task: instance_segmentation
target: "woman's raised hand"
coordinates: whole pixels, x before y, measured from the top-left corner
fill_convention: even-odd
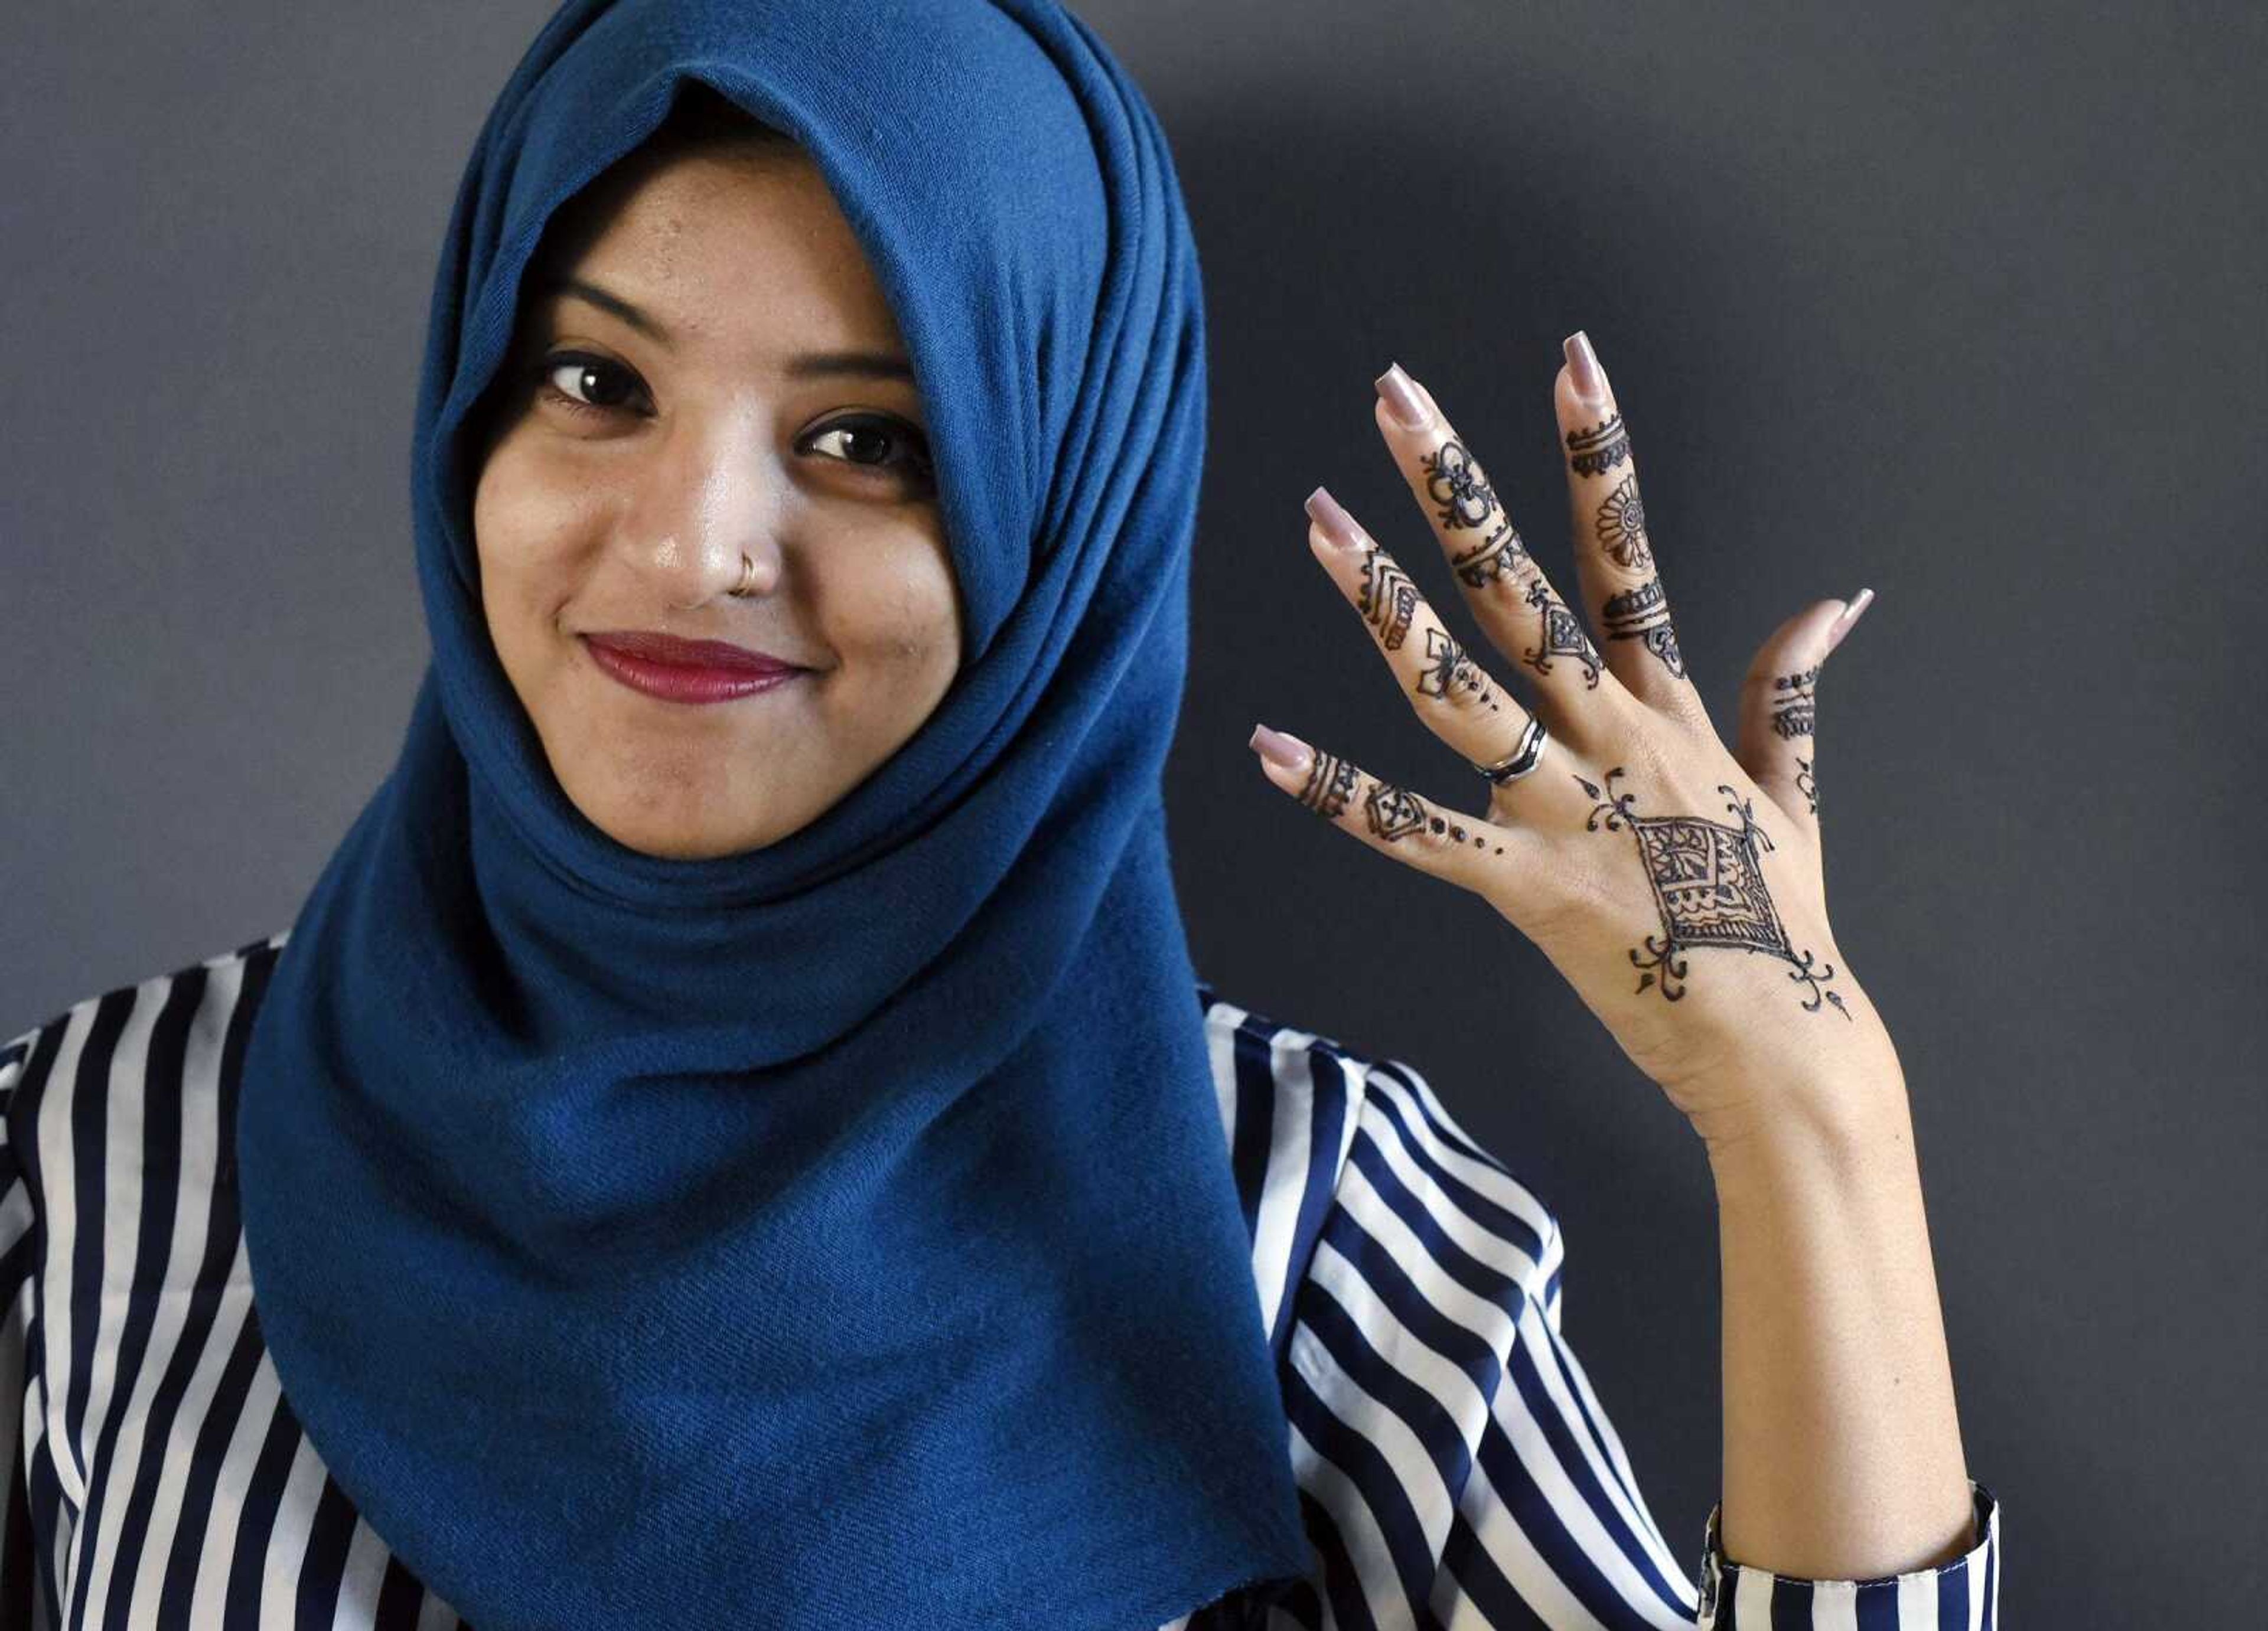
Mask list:
[[[1462,648],[1401,565],[1320,486],[1308,499],[1310,548],[1366,625],[1373,646],[1425,726],[1476,769],[1494,766],[1485,812],[1476,816],[1373,777],[1332,752],[1260,727],[1253,741],[1274,784],[1375,850],[1479,894],[1540,947],[1639,1066],[1712,1143],[1739,1136],[1798,1094],[1848,1069],[1896,1069],[1887,1033],[1837,951],[1827,920],[1813,759],[1813,693],[1821,664],[1868,599],[1818,601],[1785,621],[1759,649],[1743,683],[1737,756],[1720,741],[1683,662],[1640,494],[1632,441],[1584,335],[1576,334],[1555,386],[1584,613],[1572,611],[1550,585],[1469,446],[1425,389],[1395,366],[1378,380],[1378,426],[1489,644],[1524,669],[1528,703]],[[1442,964],[1467,994],[1489,991],[1486,951]]]

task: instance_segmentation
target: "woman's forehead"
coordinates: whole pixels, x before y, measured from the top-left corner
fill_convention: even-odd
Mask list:
[[[847,304],[874,318],[889,317],[886,298],[866,253],[815,164],[792,148],[777,151],[666,151],[618,166],[562,203],[548,224],[523,278],[524,287],[537,296],[556,292],[571,276],[607,283],[634,282],[662,301],[710,300],[743,295],[779,302],[825,293],[829,309]]]

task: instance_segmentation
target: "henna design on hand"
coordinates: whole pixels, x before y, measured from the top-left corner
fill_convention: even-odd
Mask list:
[[[1380,631],[1381,644],[1386,650],[1398,650],[1405,639],[1418,598],[1415,584],[1378,546],[1367,546],[1363,562],[1359,608],[1366,620]]]
[[[1572,469],[1579,474],[1599,475],[1621,464],[1629,457],[1630,445],[1622,417],[1617,412],[1596,427],[1568,432],[1566,439],[1572,456]]]
[[[1462,580],[1471,587],[1480,588],[1493,581],[1516,574],[1517,562],[1528,556],[1522,540],[1507,517],[1501,521],[1497,530],[1470,552],[1453,557],[1450,563]]]
[[[1380,782],[1364,802],[1369,830],[1384,842],[1395,842],[1413,833],[1425,830],[1446,834],[1461,846],[1469,840],[1473,846],[1503,855],[1502,845],[1491,845],[1486,832],[1469,834],[1465,827],[1432,812],[1423,800],[1403,789]],[[1333,820],[1338,819],[1359,782],[1359,775],[1351,762],[1318,748],[1298,799],[1302,804]]]
[[[1376,782],[1364,802],[1369,831],[1382,841],[1392,842],[1426,828],[1430,813],[1421,798],[1401,787],[1381,781]]]
[[[1641,639],[1646,649],[1657,656],[1675,676],[1683,678],[1684,671],[1660,578],[1656,576],[1638,588],[1609,597],[1605,604],[1602,619],[1609,639]]]
[[[1683,980],[1688,969],[1677,953],[1699,946],[1725,946],[1778,957],[1795,966],[1789,979],[1809,983],[1815,996],[1802,1005],[1808,1012],[1830,1001],[1847,1020],[1852,1018],[1838,994],[1822,988],[1820,981],[1835,977],[1832,966],[1815,969],[1813,951],[1795,952],[1771,901],[1760,863],[1758,845],[1767,853],[1775,848],[1764,829],[1755,821],[1749,803],[1724,783],[1717,789],[1734,800],[1727,807],[1742,819],[1739,828],[1697,816],[1641,817],[1632,812],[1633,792],[1613,793],[1612,782],[1626,771],[1619,766],[1606,773],[1606,791],[1579,775],[1574,777],[1588,796],[1602,801],[1591,811],[1585,827],[1594,832],[1603,812],[1608,831],[1627,822],[1637,841],[1665,930],[1659,942],[1649,935],[1643,944],[1652,958],[1642,959],[1635,948],[1628,952],[1634,966],[1645,971],[1635,991],[1642,992],[1655,983],[1654,969],[1661,971],[1660,988],[1666,1000],[1679,1001],[1684,993],[1670,982]]]
[[[1571,656],[1585,664],[1587,688],[1596,689],[1602,664],[1574,613],[1554,597],[1540,577],[1529,584],[1524,599],[1529,606],[1538,608],[1542,615],[1542,648],[1524,652],[1521,661],[1542,672],[1550,672],[1550,657]]]
[[[1432,498],[1443,507],[1438,518],[1447,528],[1478,528],[1497,511],[1498,502],[1491,487],[1474,467],[1469,452],[1461,442],[1452,439],[1438,449],[1423,456],[1423,465]]]
[[[1328,818],[1337,819],[1359,783],[1357,772],[1351,762],[1319,749],[1314,753],[1308,777],[1298,797],[1301,804]]]
[[[1771,722],[1774,731],[1784,738],[1814,735],[1815,720],[1815,685],[1820,669],[1815,665],[1793,675],[1775,676],[1773,682],[1775,694]]]
[[[1467,831],[1462,825],[1449,821],[1438,815],[1432,815],[1428,819],[1429,829],[1436,834],[1447,833],[1453,841],[1460,844],[1466,841],[1468,835]],[[1476,848],[1489,848],[1488,841],[1484,836],[1476,834],[1471,836],[1471,841]],[[1503,853],[1501,846],[1496,846],[1494,852],[1499,855]]]
[[[1453,690],[1478,692],[1480,700],[1492,711],[1501,711],[1483,671],[1473,663],[1455,640],[1444,630],[1429,627],[1426,632],[1427,655],[1431,666],[1420,672],[1416,682],[1417,694],[1447,698]]]
[[[1634,472],[1625,475],[1620,484],[1602,502],[1594,524],[1597,538],[1611,559],[1626,569],[1639,569],[1653,564],[1646,532],[1644,511]]]
[[[1376,783],[1364,803],[1369,830],[1383,842],[1395,842],[1415,833],[1429,830],[1435,834],[1447,834],[1455,843],[1463,844],[1468,839],[1467,828],[1434,812],[1421,798],[1404,789],[1381,781]],[[1470,841],[1476,848],[1489,848],[1488,839],[1483,834],[1470,834]],[[1495,847],[1495,853],[1503,854],[1501,846]]]

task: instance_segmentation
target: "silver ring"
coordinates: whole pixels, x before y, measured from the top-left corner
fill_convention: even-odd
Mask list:
[[[738,584],[725,592],[729,595],[743,598],[750,592],[755,575],[754,562],[745,551],[742,555],[742,573]]]
[[[1522,731],[1519,744],[1513,753],[1493,765],[1473,765],[1476,770],[1499,786],[1506,785],[1534,772],[1538,766],[1543,748],[1550,738],[1540,717],[1531,714]]]

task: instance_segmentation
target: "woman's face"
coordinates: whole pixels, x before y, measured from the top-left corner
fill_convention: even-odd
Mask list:
[[[637,155],[571,202],[529,273],[522,318],[493,403],[473,514],[485,623],[564,792],[595,825],[628,847],[661,857],[704,858],[767,846],[823,813],[911,737],[946,692],[959,665],[962,612],[928,465],[924,417],[892,311],[816,166],[800,149],[784,144]],[[728,642],[795,665],[784,683],[719,702],[671,700],[625,684],[596,658],[591,637],[615,632]],[[749,594],[735,598],[744,554],[755,569]]]

